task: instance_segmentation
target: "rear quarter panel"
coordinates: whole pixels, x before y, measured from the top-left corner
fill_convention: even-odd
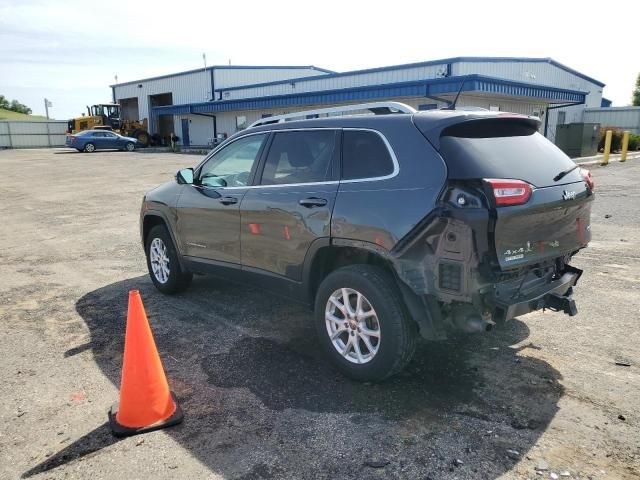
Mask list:
[[[419,131],[409,122],[396,122],[384,127],[370,127],[384,135],[393,151],[398,162],[399,170],[395,177],[383,180],[347,181],[340,183],[332,217],[331,232],[333,238],[362,241],[376,244],[388,251],[434,208],[447,176],[446,167],[443,160]]]

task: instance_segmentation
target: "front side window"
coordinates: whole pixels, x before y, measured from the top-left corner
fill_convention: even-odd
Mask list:
[[[200,170],[199,179],[199,184],[206,186],[217,187],[238,187],[247,185],[254,162],[256,161],[267,134],[258,134],[244,137],[235,141],[213,155],[204,165]]]
[[[343,136],[342,180],[362,179],[382,177],[392,174],[394,170],[394,164],[388,149],[385,143],[379,134],[369,131],[353,131],[345,130]]]
[[[318,130],[316,131],[303,131],[281,132],[276,133],[268,153],[260,185],[275,185],[322,182],[331,180],[332,164],[336,142],[336,132],[332,130]]]

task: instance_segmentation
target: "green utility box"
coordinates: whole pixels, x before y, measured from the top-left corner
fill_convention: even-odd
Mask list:
[[[573,123],[557,125],[556,130],[555,144],[571,158],[591,156],[596,155],[599,141],[600,124],[596,123]]]

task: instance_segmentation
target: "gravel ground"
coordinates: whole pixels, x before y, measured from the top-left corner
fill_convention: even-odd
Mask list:
[[[157,293],[148,279],[138,232],[138,215],[142,194],[198,159],[190,155],[106,152],[87,155],[64,150],[1,151],[0,310],[0,478],[225,478],[232,479],[327,478],[496,479],[553,477],[630,479],[640,477],[640,358],[638,314],[640,309],[640,160],[592,167],[598,191],[592,221],[593,243],[573,263],[586,271],[575,294],[580,314],[573,318],[549,312],[530,314],[490,333],[438,344],[422,343],[412,364],[404,374],[378,386],[349,382],[326,366],[315,343],[309,310],[254,289],[198,276],[189,291],[171,298]],[[106,420],[108,407],[117,400],[128,289],[140,289],[169,380],[186,415],[180,426],[122,440],[112,438]]]

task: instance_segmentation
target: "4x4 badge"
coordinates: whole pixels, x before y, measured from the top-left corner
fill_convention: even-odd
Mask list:
[[[576,193],[577,192],[573,191],[564,190],[562,196],[563,200],[572,200],[576,198]]]

